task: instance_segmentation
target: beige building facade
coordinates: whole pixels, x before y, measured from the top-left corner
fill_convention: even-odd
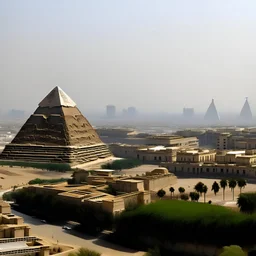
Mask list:
[[[181,154],[177,153],[177,161],[172,163],[162,163],[161,166],[166,167],[170,171],[177,174],[187,173],[188,174],[217,174],[241,176],[251,178],[256,178],[256,151],[252,150],[229,151],[224,151],[212,152],[208,154],[214,154],[214,159],[212,162],[208,161],[203,161],[198,157],[193,159],[191,155],[189,158],[184,157],[184,152],[181,152]]]

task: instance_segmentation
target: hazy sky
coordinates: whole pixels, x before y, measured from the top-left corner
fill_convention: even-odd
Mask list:
[[[197,112],[206,110],[212,98],[214,98],[219,111],[240,111],[246,96],[248,96],[255,116],[256,113],[256,0],[119,0],[0,0],[0,109],[16,108],[27,110],[33,110],[39,102],[54,86],[58,85],[68,93],[83,111],[103,110],[108,103],[116,105],[119,110],[132,105],[136,106],[141,112],[150,111],[181,112],[183,107],[194,107]]]

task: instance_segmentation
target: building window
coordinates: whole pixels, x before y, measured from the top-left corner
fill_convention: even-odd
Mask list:
[[[137,159],[139,159],[139,154],[137,154]]]
[[[190,170],[189,166],[187,169],[188,173]]]
[[[223,169],[221,169],[221,173],[223,173]]]
[[[239,170],[237,170],[237,174],[239,174]]]
[[[229,171],[230,170],[226,169],[226,173],[229,173]]]
[[[243,170],[243,174],[245,175],[245,170]]]
[[[206,171],[209,172],[209,168],[206,168]]]
[[[203,172],[203,168],[201,168],[201,174]]]
[[[215,172],[215,168],[213,168],[213,172]]]
[[[157,157],[155,155],[154,160],[157,160]]]
[[[193,173],[195,173],[195,168],[193,168]]]
[[[162,160],[160,155],[159,158],[160,162]]]

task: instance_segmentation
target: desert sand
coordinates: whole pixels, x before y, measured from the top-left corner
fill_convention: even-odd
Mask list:
[[[32,168],[28,168],[14,167],[2,166],[4,167],[0,167],[0,186],[2,186],[2,190],[6,190],[16,185],[16,186],[20,186],[25,185],[31,180],[36,178],[47,179],[63,178],[67,178],[71,177],[72,173],[73,172],[68,172],[64,173],[51,171],[41,170]]]

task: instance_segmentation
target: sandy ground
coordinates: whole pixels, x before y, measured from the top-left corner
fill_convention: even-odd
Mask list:
[[[4,167],[0,167],[0,186],[2,186],[2,190],[6,190],[10,188],[15,185],[18,186],[26,185],[30,180],[37,178],[45,179],[66,178],[70,178],[72,174],[72,172],[61,173],[61,172],[48,171],[30,168],[13,167],[3,166]]]
[[[221,188],[220,190],[216,195],[216,197],[213,192],[212,190],[211,192],[212,186],[212,185],[215,181],[219,183],[220,179],[212,179],[201,178],[203,179],[197,178],[178,178],[177,183],[173,185],[171,186],[173,186],[175,190],[175,194],[179,193],[178,190],[179,187],[184,187],[186,193],[190,193],[190,192],[194,191],[194,187],[198,182],[202,182],[208,187],[208,191],[206,195],[206,201],[210,200],[215,203],[223,204],[223,191]],[[230,188],[227,187],[225,190],[225,205],[230,206],[234,205],[234,203],[232,203],[233,199],[233,193],[232,193]],[[256,192],[256,184],[247,184],[247,185],[243,190],[242,188],[242,192]],[[240,191],[239,187],[236,187],[234,191],[234,195],[235,203],[240,193]],[[163,189],[168,193],[166,194],[170,194],[169,189],[169,187]],[[204,201],[203,195],[199,201]]]
[[[197,183],[201,181],[202,182],[208,187],[208,191],[206,195],[206,201],[207,203],[210,199],[213,203],[232,207],[236,207],[236,202],[238,197],[240,193],[240,190],[237,186],[234,191],[234,202],[233,199],[233,193],[232,193],[230,188],[227,187],[225,191],[225,201],[223,201],[223,191],[220,187],[220,190],[215,197],[213,191],[211,191],[212,187],[212,185],[215,181],[219,183],[220,179],[208,178],[210,179],[204,178],[195,178],[191,177],[193,178],[178,178],[176,184],[170,184],[170,186],[163,188],[166,192],[167,197],[171,196],[170,195],[169,189],[171,186],[174,187],[175,191],[175,195],[179,194],[178,189],[180,187],[184,187],[185,189],[185,193],[189,193],[193,191],[194,191],[194,187]],[[119,173],[133,176],[140,175],[143,173],[150,171],[151,171],[159,166],[157,165],[144,165],[131,169],[123,170]],[[242,192],[256,192],[256,184],[247,184],[247,185],[243,190],[242,188]],[[201,196],[199,201],[203,202],[205,197]]]

